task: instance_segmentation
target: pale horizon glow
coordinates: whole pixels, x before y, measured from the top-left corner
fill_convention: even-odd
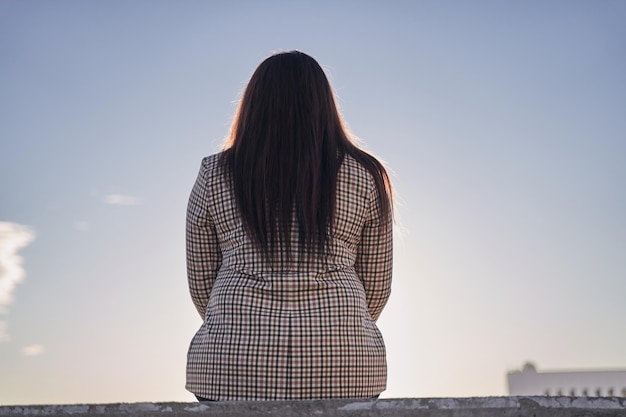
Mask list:
[[[626,77],[626,3],[620,0],[531,2],[359,1],[302,3],[272,0],[263,2],[149,1],[4,1],[0,3],[0,223],[0,345],[0,404],[51,404],[195,400],[184,388],[186,349],[200,322],[187,291],[184,242],[186,204],[202,158],[221,149],[240,93],[257,65],[274,51],[298,49],[316,58],[329,75],[343,116],[355,135],[390,167],[397,203],[392,296],[378,323],[386,342],[389,371],[388,387],[381,397],[454,397],[507,395],[506,374],[531,360],[541,369],[626,369],[625,295],[626,291]]]

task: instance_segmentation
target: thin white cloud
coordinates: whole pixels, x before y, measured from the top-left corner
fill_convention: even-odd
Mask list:
[[[104,197],[105,203],[113,205],[123,205],[134,206],[143,204],[143,200],[140,198],[132,196],[117,194],[109,194]]]
[[[90,228],[90,226],[88,222],[84,221],[75,221],[73,225],[74,229],[77,231],[81,232],[85,232],[89,230]]]
[[[13,297],[13,292],[18,283],[24,279],[25,275],[25,271],[22,266],[22,257],[18,255],[18,251],[22,248],[26,246],[35,239],[35,233],[30,227],[8,222],[0,222],[0,313],[4,313],[7,305],[11,304]]]
[[[0,342],[5,342],[10,340],[10,336],[8,334],[6,330],[7,326],[7,323],[4,321],[0,321]]]
[[[35,344],[23,347],[21,351],[22,355],[26,356],[30,356],[32,357],[41,355],[44,351],[45,350],[43,346],[39,344]]]

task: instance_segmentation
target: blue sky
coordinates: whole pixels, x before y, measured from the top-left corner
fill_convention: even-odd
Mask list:
[[[193,400],[183,387],[186,348],[200,321],[187,294],[184,253],[184,224],[187,199],[202,157],[220,150],[240,93],[255,67],[273,51],[299,49],[315,57],[326,70],[337,93],[343,115],[364,146],[385,161],[392,173],[398,199],[393,294],[379,324],[387,343],[389,370],[387,397],[506,395],[505,374],[532,359],[540,369],[626,368],[625,294],[626,288],[626,117],[626,5],[623,1],[330,2],[92,1],[1,1],[0,6],[0,404]]]

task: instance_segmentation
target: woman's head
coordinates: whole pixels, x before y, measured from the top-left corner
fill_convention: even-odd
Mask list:
[[[254,72],[245,90],[237,111],[231,134],[227,143],[228,147],[250,146],[250,141],[262,139],[264,143],[255,143],[254,147],[265,146],[274,151],[279,147],[289,146],[289,142],[306,138],[313,141],[310,146],[322,146],[317,141],[323,138],[324,131],[343,132],[341,120],[328,79],[319,64],[310,56],[298,51],[290,51],[273,55],[264,60]]]
[[[244,92],[235,116],[224,154],[224,159],[229,169],[237,203],[249,234],[271,260],[282,262],[292,260],[291,233],[295,227],[298,231],[298,246],[302,254],[323,251],[330,235],[335,212],[335,195],[337,174],[345,153],[350,154],[372,173],[381,197],[382,213],[390,213],[390,188],[386,172],[377,160],[358,148],[352,143],[336,106],[332,90],[324,71],[313,58],[301,52],[291,51],[270,56],[257,67]]]

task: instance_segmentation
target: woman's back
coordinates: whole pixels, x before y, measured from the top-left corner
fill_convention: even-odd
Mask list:
[[[278,270],[268,262],[244,230],[226,175],[225,167],[218,154],[205,159],[191,197],[188,212],[188,263],[191,293],[198,310],[206,319],[193,341],[189,352],[187,389],[202,397],[217,400],[343,398],[374,397],[384,390],[386,381],[385,349],[381,335],[374,323],[389,295],[391,275],[391,219],[380,225],[378,219],[376,190],[370,174],[351,157],[346,156],[339,171],[337,186],[337,209],[331,243],[324,263],[318,257],[284,270]],[[205,276],[214,267],[206,262],[207,252],[214,252],[220,263],[214,282],[207,282]],[[363,230],[372,229],[374,238],[363,242]],[[212,234],[217,238],[209,246],[207,233]]]

